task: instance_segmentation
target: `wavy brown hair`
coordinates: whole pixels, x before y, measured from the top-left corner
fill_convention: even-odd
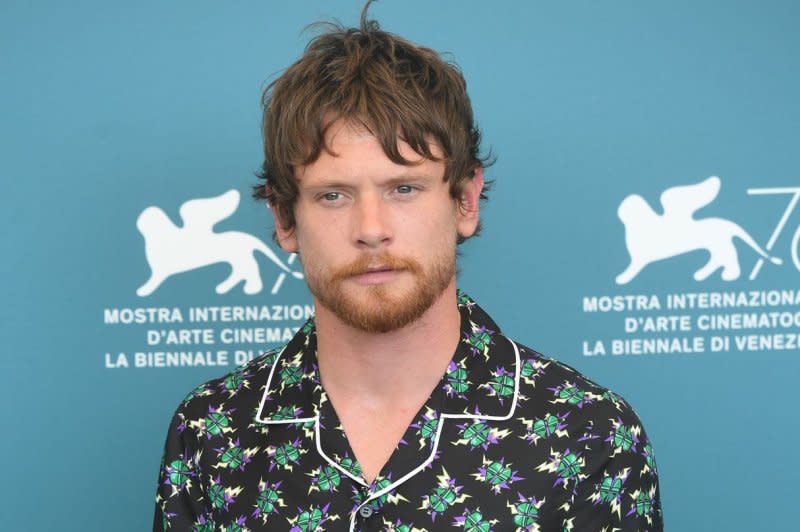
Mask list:
[[[458,198],[466,181],[472,178],[476,169],[489,164],[489,158],[479,156],[480,132],[475,123],[465,81],[457,65],[446,61],[434,50],[419,46],[401,37],[382,30],[376,21],[367,19],[369,0],[362,11],[359,28],[347,28],[337,23],[316,24],[325,30],[310,41],[301,57],[267,87],[262,97],[263,113],[262,129],[265,159],[258,177],[264,181],[254,186],[254,197],[267,200],[287,230],[295,227],[294,206],[298,193],[295,168],[313,163],[323,150],[334,155],[325,142],[326,129],[337,119],[345,119],[365,128],[378,139],[387,157],[397,164],[412,165],[413,161],[402,158],[398,148],[398,139],[402,139],[420,156],[437,161],[428,142],[436,142],[442,149],[445,166],[444,179],[449,183],[451,197]],[[485,186],[480,199],[487,199]]]

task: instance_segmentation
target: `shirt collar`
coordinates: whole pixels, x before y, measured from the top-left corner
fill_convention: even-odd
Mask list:
[[[518,348],[502,335],[498,326],[476,302],[463,292],[458,291],[458,306],[461,318],[460,341],[446,372],[430,397],[437,404],[439,413],[458,418],[506,419],[512,415],[518,399],[520,369]],[[319,415],[320,403],[324,400],[319,375],[316,353],[317,346],[315,324],[312,316],[277,356],[271,367],[255,420],[260,423],[302,423],[315,421]]]

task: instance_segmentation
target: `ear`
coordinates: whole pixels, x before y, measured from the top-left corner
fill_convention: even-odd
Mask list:
[[[282,250],[288,253],[297,253],[298,247],[296,233],[296,227],[288,228],[285,223],[278,209],[273,206],[269,205],[269,207],[273,217],[276,238]]]
[[[276,221],[275,229],[278,242],[282,250],[288,253],[297,253],[299,249],[294,228],[288,229],[282,228]]]
[[[474,172],[473,177],[465,182],[458,200],[457,209],[457,226],[458,234],[464,238],[468,238],[474,234],[478,225],[480,196],[484,184],[483,167],[477,167]]]

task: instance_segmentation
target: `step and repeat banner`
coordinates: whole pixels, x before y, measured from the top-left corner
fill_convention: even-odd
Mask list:
[[[459,285],[486,308],[510,336],[568,364],[627,398],[643,420],[657,455],[666,528],[677,531],[789,530],[794,524],[794,443],[799,437],[796,388],[800,369],[800,9],[796,2],[521,2],[381,0],[370,11],[384,28],[445,53],[463,69],[486,146],[498,159],[485,173],[495,182],[483,212],[484,234],[462,246]],[[11,474],[2,485],[3,530],[137,531],[150,529],[164,436],[174,408],[193,388],[290,339],[314,310],[297,259],[274,245],[268,207],[250,198],[260,160],[260,93],[301,51],[313,34],[306,24],[331,19],[357,24],[361,1],[3,2],[0,6],[0,165],[2,169],[4,390],[2,452]]]

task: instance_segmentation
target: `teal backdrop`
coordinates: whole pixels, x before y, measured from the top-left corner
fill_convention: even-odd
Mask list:
[[[371,10],[385,28],[453,56],[464,72],[485,144],[499,158],[486,174],[497,181],[483,212],[484,234],[462,246],[460,286],[481,303],[513,338],[569,364],[629,399],[644,422],[657,454],[666,527],[675,531],[789,530],[795,527],[798,421],[800,242],[800,148],[800,4],[793,1],[459,1],[381,0]],[[241,203],[214,230],[244,232],[268,245],[282,263],[293,261],[272,244],[269,212],[248,196],[260,163],[260,95],[267,83],[298,57],[311,34],[301,30],[310,22],[334,18],[355,25],[362,1],[1,1],[0,6],[0,174],[2,178],[2,373],[4,377],[0,447],[7,474],[0,486],[3,530],[137,531],[150,529],[162,443],[172,412],[188,391],[290,335],[308,311],[311,300],[301,281],[285,275],[265,254],[256,254],[263,290],[247,295],[241,283],[220,294],[214,290],[232,270],[226,261],[180,272],[162,257],[147,257],[137,220],[148,207],[180,226],[183,202],[237,191]],[[148,295],[139,295],[153,265],[175,272]],[[629,266],[629,251],[643,268],[619,284],[617,276]],[[693,276],[711,257],[721,267],[701,281]],[[742,234],[783,264],[763,261]],[[712,194],[693,186],[711,177]]]

